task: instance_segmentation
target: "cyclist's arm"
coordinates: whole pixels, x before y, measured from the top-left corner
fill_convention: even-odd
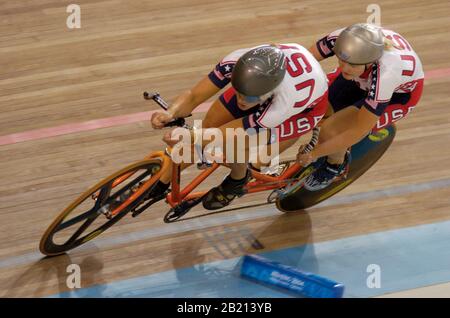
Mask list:
[[[327,141],[318,144],[311,153],[313,159],[339,152],[344,151],[361,140],[375,126],[379,118],[379,117],[368,110],[363,106],[357,113],[357,119],[355,123],[349,126],[349,129],[340,134],[335,136]]]
[[[315,42],[309,49],[309,50],[312,54],[317,60],[317,61],[321,61],[332,56],[334,56],[334,49],[335,43],[337,38],[344,29],[343,28],[338,30],[334,31],[320,39]]]
[[[317,48],[316,44],[312,45],[309,49],[310,52],[314,57],[317,61],[322,61],[324,58],[320,53],[318,49]]]
[[[192,88],[184,92],[177,97],[175,101],[169,109],[168,113],[174,118],[186,117],[190,115],[193,110],[202,103],[217,93],[220,89],[206,76]]]

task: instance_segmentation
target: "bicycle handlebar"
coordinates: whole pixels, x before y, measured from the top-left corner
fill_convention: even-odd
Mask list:
[[[161,97],[159,93],[156,92],[152,93],[148,93],[146,90],[143,94],[144,99],[148,100],[152,100],[158,104],[158,105],[166,111],[168,110],[169,104]],[[176,126],[181,127],[185,126],[185,119],[183,118],[175,118],[175,119],[165,124],[164,127],[174,127]],[[190,117],[192,115],[190,115],[186,117]]]
[[[167,111],[169,106],[167,102],[161,97],[159,93],[155,92],[156,93],[149,93],[145,91],[143,94],[145,100],[152,100],[156,102],[160,107]]]

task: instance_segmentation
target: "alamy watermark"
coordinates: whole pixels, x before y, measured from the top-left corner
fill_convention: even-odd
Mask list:
[[[380,265],[375,264],[371,264],[367,266],[366,272],[371,274],[367,277],[366,282],[366,286],[371,289],[377,288],[376,289],[382,288],[381,287],[381,269]]]
[[[66,284],[69,289],[77,289],[81,288],[81,269],[79,265],[75,264],[72,264],[67,267],[66,272],[69,273],[69,274],[66,280]]]
[[[79,5],[75,4],[71,4],[66,8],[66,12],[71,14],[67,17],[66,24],[69,29],[77,29],[81,28],[81,8]]]
[[[377,4],[369,4],[366,9],[366,12],[371,13],[368,17],[366,21],[368,23],[378,25],[376,26],[381,26],[381,7]]]
[[[259,131],[253,128],[245,130],[242,128],[226,128],[224,133],[218,128],[208,128],[204,129],[200,128],[187,129],[183,128],[176,128],[171,133],[171,140],[178,141],[171,149],[171,158],[176,163],[197,163],[206,162],[229,163],[260,163],[264,165],[274,166],[278,164],[279,158],[279,145],[276,141],[277,137],[277,130],[275,128]],[[202,127],[202,120],[194,120],[194,127]]]

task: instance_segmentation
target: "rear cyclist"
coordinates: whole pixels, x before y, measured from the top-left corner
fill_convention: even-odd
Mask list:
[[[339,66],[337,70],[328,75],[330,81],[329,86],[329,112],[334,114],[323,121],[320,134],[319,143],[313,151],[307,154],[299,154],[297,158],[300,164],[306,165],[321,157],[327,156],[327,160],[312,174],[306,179],[305,188],[311,191],[323,189],[343,176],[349,165],[349,153],[347,149],[359,141],[372,131],[377,131],[406,116],[417,105],[422,94],[424,77],[421,61],[409,43],[399,34],[393,31],[368,24],[357,24],[335,31],[321,39],[310,50],[318,61],[336,55]]]

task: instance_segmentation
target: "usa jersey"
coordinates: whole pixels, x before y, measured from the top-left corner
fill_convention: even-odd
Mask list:
[[[385,49],[381,58],[359,77],[354,79],[362,90],[367,91],[367,96],[364,102],[365,107],[374,114],[380,115],[390,102],[393,93],[409,93],[413,91],[417,85],[419,81],[424,79],[424,73],[420,59],[411,46],[401,35],[393,31],[386,29],[382,29],[383,35],[393,43],[393,47],[389,49]],[[334,55],[333,49],[337,38],[344,29],[339,29],[319,40],[316,44],[317,49],[324,58],[327,58]]]
[[[283,52],[286,58],[286,74],[282,82],[273,92],[272,97],[260,104],[257,110],[244,119],[244,128],[271,128],[276,127],[291,117],[317,105],[328,90],[327,78],[319,63],[308,50],[299,44],[291,43],[278,45]],[[221,89],[230,83],[234,66],[239,58],[245,53],[253,48],[247,48],[234,51],[217,64],[213,71],[209,75],[210,80]]]

